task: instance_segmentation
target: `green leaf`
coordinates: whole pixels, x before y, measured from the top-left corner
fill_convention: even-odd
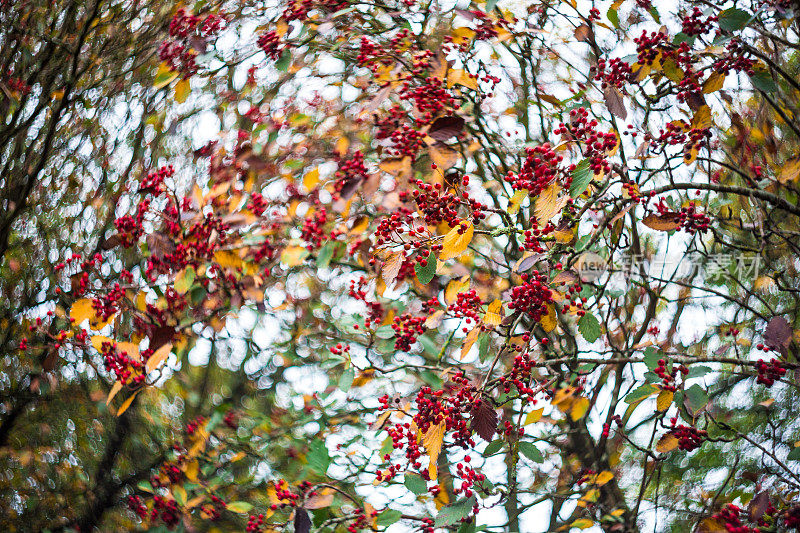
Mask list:
[[[427,493],[427,484],[425,480],[420,476],[415,474],[406,474],[404,484],[410,491],[416,495],[421,495]]]
[[[174,285],[175,290],[181,294],[186,294],[192,286],[194,282],[196,277],[196,273],[193,267],[187,266],[185,270],[175,278]]]
[[[395,336],[395,332],[390,325],[385,325],[380,327],[375,330],[375,334],[378,338],[383,339],[390,339]]]
[[[475,496],[470,496],[469,498],[461,500],[445,507],[440,510],[435,520],[435,527],[443,527],[454,524],[469,515],[475,503]]]
[[[486,3],[486,12],[488,13],[492,11],[496,6],[498,2],[498,0],[487,0]]]
[[[649,370],[655,370],[658,366],[658,361],[661,357],[657,348],[651,346],[644,351],[644,355],[643,360]]]
[[[457,533],[475,533],[476,529],[476,526],[474,521],[470,521],[468,522],[462,523],[458,530],[457,529]]]
[[[502,439],[497,439],[488,444],[484,450],[483,455],[488,457],[500,451],[503,446],[504,442]]]
[[[581,334],[587,342],[593,343],[599,338],[602,332],[602,328],[600,323],[596,317],[588,312],[578,320],[578,328]]]
[[[719,25],[722,30],[729,31],[734,31],[743,29],[752,18],[751,14],[743,10],[736,8],[730,8],[720,12],[718,19]]]
[[[619,17],[618,13],[616,9],[609,9],[607,13],[607,17],[614,27],[618,29],[620,28],[619,21]]]
[[[689,372],[687,375],[687,379],[701,377],[713,370],[710,367],[702,365],[693,365],[689,368]]]
[[[396,510],[390,509],[386,509],[379,514],[377,518],[377,525],[386,527],[395,523],[402,517],[402,513]]]
[[[423,267],[419,262],[415,264],[415,271],[418,279],[421,284],[426,285],[432,280],[435,274],[437,265],[436,255],[431,251],[426,259],[426,266]]]
[[[317,256],[316,261],[318,268],[326,268],[329,266],[334,254],[336,246],[336,242],[327,242],[320,250]]]
[[[349,391],[352,385],[355,376],[353,367],[351,366],[344,370],[338,382],[338,386],[341,390],[345,392]]]
[[[578,163],[572,173],[572,180],[570,188],[570,195],[572,198],[576,198],[585,192],[593,177],[593,172],[589,167],[589,162],[587,158]]]
[[[685,391],[685,403],[695,416],[708,403],[709,399],[708,395],[704,389],[698,384],[695,384]]]
[[[230,511],[242,514],[249,512],[253,507],[253,505],[247,502],[241,501],[237,501],[226,504],[226,508]]]
[[[275,63],[275,68],[279,71],[283,72],[287,71],[289,66],[291,62],[291,54],[288,49],[284,49],[279,59]]]
[[[661,22],[659,13],[655,6],[651,6],[648,11],[656,22],[659,23]]]
[[[750,77],[751,82],[755,88],[765,93],[772,93],[777,91],[778,87],[767,71],[755,71]]]
[[[788,460],[796,461],[800,461],[800,447],[794,447],[789,453],[787,457]]]
[[[314,440],[309,445],[309,450],[307,457],[308,465],[315,471],[321,474],[325,474],[330,464],[331,460],[325,443],[321,440]]]
[[[658,391],[656,387],[650,384],[644,384],[639,387],[627,395],[624,399],[625,403],[632,404],[642,400],[648,397]]]
[[[519,442],[519,451],[526,457],[536,463],[544,463],[544,458],[542,454],[539,450],[533,443],[529,442]]]

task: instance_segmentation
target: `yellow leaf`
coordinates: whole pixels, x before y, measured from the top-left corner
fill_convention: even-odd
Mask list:
[[[140,389],[137,389],[120,407],[115,416],[121,416],[130,406],[137,395]]]
[[[711,115],[711,111],[709,105],[702,105],[697,111],[694,115],[692,119],[692,127],[700,129],[710,128],[712,124]]]
[[[116,381],[112,387],[109,393],[106,401],[106,405],[108,406],[112,400],[122,388],[123,386],[122,382],[118,381]]]
[[[500,325],[502,318],[501,314],[502,310],[502,303],[499,299],[495,299],[488,307],[486,312],[483,318],[483,322],[487,325],[492,326],[496,326]]]
[[[148,359],[146,365],[146,372],[148,373],[156,369],[168,356],[172,348],[172,343],[167,343],[156,350]]]
[[[711,74],[708,79],[704,82],[702,92],[705,94],[709,94],[715,92],[719,90],[723,87],[726,76],[726,74],[717,71]]]
[[[458,84],[474,90],[478,89],[477,80],[469,75],[468,73],[461,69],[452,69],[447,74],[447,82],[448,88],[452,88],[454,85]]]
[[[434,500],[437,510],[442,510],[440,509],[444,507],[450,503],[449,495],[448,495],[446,490],[440,490],[437,494]]]
[[[290,268],[301,265],[308,254],[309,253],[307,249],[301,246],[287,246],[281,253],[280,260]]]
[[[75,320],[76,325],[81,323],[85,320],[95,317],[95,311],[91,299],[83,298],[74,302],[70,310],[70,318]]]
[[[352,385],[352,387],[360,387],[366,384],[374,378],[375,368],[369,368],[360,372],[359,375],[354,378]]]
[[[449,169],[456,165],[461,155],[455,150],[443,144],[438,142],[430,146],[429,154],[432,161],[440,170],[444,171]]]
[[[138,344],[133,343],[129,342],[118,342],[116,345],[117,352],[124,352],[132,359],[139,361],[141,359]]]
[[[175,85],[174,92],[174,98],[177,103],[181,103],[185,102],[189,95],[191,91],[190,81],[187,79],[182,79]]]
[[[678,447],[679,441],[674,435],[670,434],[664,434],[658,441],[656,445],[656,451],[660,453],[666,453],[673,450]]]
[[[528,191],[525,189],[521,189],[516,191],[509,201],[507,212],[512,215],[516,215],[519,210],[523,201],[528,195]]]
[[[557,321],[557,317],[554,306],[549,303],[546,304],[547,310],[547,314],[541,318],[540,323],[544,330],[549,333],[551,331],[556,328]]]
[[[199,462],[195,459],[186,464],[185,469],[185,474],[188,479],[193,482],[196,482],[198,478],[199,468]]]
[[[179,72],[173,72],[170,67],[166,62],[161,62],[157,71],[153,84],[155,89],[159,89],[166,86],[179,76]]]
[[[446,429],[446,422],[442,421],[437,424],[430,426],[427,432],[423,435],[422,440],[423,445],[430,459],[429,466],[429,475],[431,480],[434,481],[438,478],[437,462],[442,446]]]
[[[590,405],[589,399],[584,397],[580,397],[574,401],[570,410],[570,416],[573,421],[576,421],[582,418],[586,413]]]
[[[599,474],[595,480],[595,484],[599,486],[605,485],[607,483],[614,477],[613,473],[609,471],[604,471]]]
[[[456,302],[458,294],[468,289],[470,284],[470,280],[468,275],[466,275],[457,280],[451,280],[446,287],[445,292],[445,302],[449,305]]]
[[[315,168],[310,171],[306,173],[303,179],[303,184],[308,191],[313,190],[320,181],[319,177],[320,175],[319,169],[315,167]]]
[[[544,409],[543,407],[532,411],[526,416],[524,423],[526,425],[538,422],[542,417]]]
[[[173,494],[177,503],[182,505],[186,503],[188,496],[186,491],[184,487],[180,486],[175,486],[172,490]]]
[[[335,491],[330,488],[326,487],[317,491],[316,495],[311,497],[305,501],[304,508],[307,509],[318,509],[330,506],[334,499]]]
[[[785,162],[782,166],[778,179],[779,182],[784,184],[791,181],[795,181],[800,175],[800,158],[795,158]]]
[[[663,390],[658,394],[657,401],[657,411],[664,411],[668,409],[671,404],[673,400],[673,392],[667,390]]]
[[[443,247],[438,260],[445,261],[461,255],[465,251],[473,238],[474,230],[473,224],[468,221],[458,225],[452,229],[444,236]],[[467,229],[462,229],[465,224]]]
[[[478,326],[472,329],[468,334],[465,339],[464,343],[461,348],[460,354],[460,358],[463,359],[467,354],[470,350],[476,341],[482,328]]]
[[[399,177],[410,177],[412,174],[412,162],[410,156],[400,158],[386,159],[379,164],[380,169],[392,175]]]
[[[567,204],[567,196],[558,197],[561,191],[560,185],[554,181],[541,192],[535,203],[534,212],[540,228],[545,225]]]
[[[136,296],[134,302],[137,309],[142,312],[146,312],[146,294],[144,291],[140,291]]]
[[[470,28],[466,27],[455,28],[451,34],[453,44],[459,45],[472,39],[476,35],[475,31]]]
[[[346,136],[342,136],[337,140],[336,145],[334,150],[340,157],[346,154],[350,144],[349,140]]]
[[[91,337],[91,344],[98,352],[102,352],[102,347],[103,343],[108,343],[114,346],[114,340],[108,337],[98,335]]]
[[[570,524],[571,527],[575,527],[581,529],[587,529],[593,526],[594,522],[590,519],[581,518],[583,519],[578,519],[574,521]]]

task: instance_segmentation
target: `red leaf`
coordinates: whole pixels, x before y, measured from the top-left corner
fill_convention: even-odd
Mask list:
[[[462,118],[457,116],[451,116],[447,117],[442,117],[434,121],[427,134],[434,139],[441,141],[445,141],[460,134],[463,130],[466,121]]]
[[[491,442],[497,429],[498,421],[498,416],[492,404],[487,399],[482,399],[477,406],[473,407],[472,414],[472,429],[482,438],[487,442]]]

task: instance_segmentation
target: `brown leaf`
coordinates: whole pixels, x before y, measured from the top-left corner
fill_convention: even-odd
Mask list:
[[[777,349],[784,355],[791,341],[793,332],[791,326],[786,319],[780,316],[776,316],[770,320],[764,332],[764,341],[771,347]]]
[[[447,170],[455,166],[458,161],[460,156],[458,152],[441,142],[438,142],[430,146],[429,154],[432,161],[442,170]]]
[[[589,40],[592,33],[591,29],[587,24],[582,24],[574,30],[574,35],[577,40],[584,42]]]
[[[642,221],[646,226],[659,231],[671,231],[679,228],[681,226],[677,221],[677,213],[669,213],[663,214],[651,213],[645,217]]]
[[[334,499],[335,491],[332,489],[327,487],[317,491],[317,494],[307,499],[303,506],[306,509],[318,509],[330,506]]]
[[[441,141],[445,141],[455,136],[457,136],[464,130],[465,121],[462,117],[456,116],[449,116],[436,119],[431,125],[428,134],[431,138]]]
[[[294,523],[294,529],[295,533],[310,533],[312,523],[309,517],[308,512],[304,509],[301,508],[296,510],[295,514]]]
[[[604,91],[605,102],[606,106],[612,114],[624,120],[627,116],[627,111],[625,107],[621,92],[615,87],[609,84]]]
[[[381,274],[384,281],[388,287],[391,287],[396,279],[404,260],[403,254],[399,252],[391,254],[384,263]]]
[[[763,516],[769,503],[769,499],[768,495],[764,490],[755,495],[748,505],[748,512],[751,521],[756,522]]]
[[[491,442],[497,429],[498,421],[498,416],[496,411],[490,402],[486,399],[482,399],[477,405],[473,407],[472,414],[471,426],[474,432],[487,442]]]

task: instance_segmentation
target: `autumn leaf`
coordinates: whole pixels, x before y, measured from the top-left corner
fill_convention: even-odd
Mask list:
[[[438,168],[444,171],[449,169],[456,165],[461,155],[455,150],[439,142],[430,145],[429,152],[432,161]]]
[[[439,141],[446,141],[453,137],[457,136],[464,130],[465,121],[462,117],[456,116],[440,117],[432,123],[428,132],[429,136]]]
[[[115,416],[120,416],[130,407],[134,400],[137,395],[141,389],[137,389],[131,396],[126,399],[120,407]]]
[[[500,325],[502,318],[502,300],[496,299],[489,305],[483,319],[484,324],[494,327]]]
[[[435,425],[431,425],[422,438],[422,443],[429,457],[429,476],[431,480],[435,481],[438,477],[437,463],[439,455],[441,451],[446,429],[446,422],[443,420]]]
[[[381,271],[382,278],[388,287],[391,287],[394,283],[398,275],[405,258],[403,253],[397,252],[390,255],[384,262]]]
[[[534,212],[539,226],[542,227],[548,223],[566,204],[568,199],[566,196],[559,196],[561,189],[560,185],[554,181],[547,186],[540,194],[535,203]]]
[[[622,94],[614,85],[608,84],[604,90],[605,104],[609,111],[614,115],[624,120],[627,118],[627,111],[624,104]]]
[[[468,353],[478,338],[481,331],[481,327],[475,327],[468,333],[461,348],[460,353],[460,358],[463,359]]]
[[[118,380],[114,384],[110,390],[108,396],[106,400],[107,407],[113,399],[119,392],[123,386],[122,382]]]
[[[316,491],[316,495],[311,497],[306,500],[303,506],[306,509],[318,509],[330,506],[334,502],[335,491],[328,487],[326,487]]]
[[[673,391],[663,390],[658,394],[656,401],[657,409],[659,411],[663,411],[667,410],[672,403],[673,399]]]
[[[439,256],[439,260],[444,261],[454,258],[462,254],[467,248],[473,238],[474,228],[471,222],[467,221],[453,227],[445,236],[442,250]]]
[[[679,441],[673,434],[667,433],[660,438],[656,444],[656,451],[660,453],[666,453],[675,449],[678,447]]]
[[[172,348],[172,343],[167,343],[158,348],[148,359],[145,367],[147,373],[151,372],[157,368],[169,355]]]
[[[498,419],[497,413],[490,401],[483,398],[472,408],[472,415],[471,426],[474,432],[487,442],[491,442],[497,429]]]
[[[677,214],[672,213],[662,214],[651,213],[642,219],[642,223],[652,229],[660,231],[672,231],[677,229],[681,226],[677,220]]]

